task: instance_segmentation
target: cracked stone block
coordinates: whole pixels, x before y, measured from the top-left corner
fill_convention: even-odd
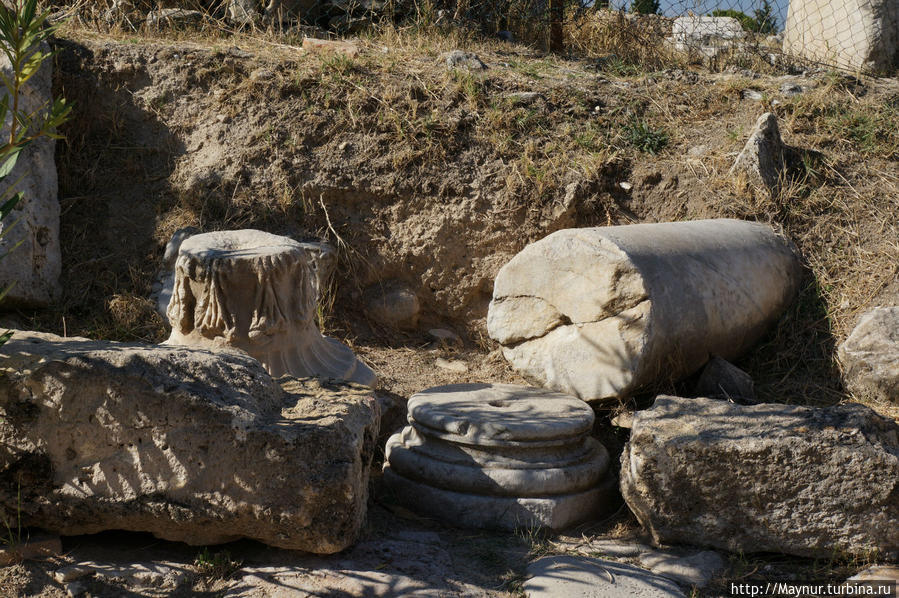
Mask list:
[[[283,377],[273,381],[259,362],[241,351],[108,342],[19,331],[0,350],[0,520],[21,516],[22,523],[64,535],[91,534],[106,530],[143,531],[168,540],[203,546],[249,538],[277,547],[320,553],[337,553],[355,542],[366,515],[369,473],[378,433],[379,407],[372,391],[358,385]]]
[[[621,491],[631,511],[658,544],[707,546],[737,553],[773,552],[813,558],[827,558],[835,554],[866,556],[877,554],[890,561],[899,555],[899,424],[858,403],[819,408],[777,404],[742,406],[714,399],[659,396],[651,408],[637,413],[621,461]]]
[[[713,354],[732,361],[751,348],[796,296],[802,269],[790,243],[766,225],[729,219],[560,230],[526,247],[499,271],[487,317],[488,333],[501,344],[504,356],[518,372],[542,385],[589,401],[625,397],[654,384],[682,378],[701,368]]]
[[[254,230],[240,230],[208,233],[192,236],[181,244],[175,267],[174,289],[167,313],[173,329],[166,345],[184,345],[215,349],[230,347],[242,349],[261,362],[272,376],[277,377],[287,374],[299,377],[311,376],[351,381],[373,387],[377,379],[373,371],[356,357],[350,348],[335,339],[322,336],[316,324],[316,280],[312,264],[303,245],[289,238]]]
[[[617,505],[614,475],[609,475],[609,454],[590,434],[595,416],[589,405],[573,397],[538,388],[501,384],[459,384],[433,388],[415,394],[408,403],[408,426],[387,441],[384,480],[399,502],[410,508],[464,527],[503,529],[546,527],[559,530],[601,515]]]

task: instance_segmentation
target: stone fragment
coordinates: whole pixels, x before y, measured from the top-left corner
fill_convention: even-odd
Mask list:
[[[754,383],[750,375],[727,361],[717,356],[713,356],[703,370],[697,382],[693,394],[700,397],[726,399],[742,404],[753,404],[757,403],[754,390]]]
[[[368,314],[377,322],[388,327],[404,329],[413,329],[417,326],[420,310],[420,303],[416,294],[406,285],[397,281],[392,281],[382,285],[374,285],[366,291]]]
[[[805,92],[805,89],[800,85],[787,81],[782,84],[780,88],[780,92],[783,96],[787,97],[791,97],[795,96],[800,95]]]
[[[755,101],[762,101],[766,97],[764,93],[758,90],[749,88],[742,91],[741,94],[742,99],[745,99]]]
[[[0,567],[8,566],[26,560],[39,559],[62,555],[62,549],[61,538],[57,535],[42,533],[24,537],[20,543],[16,542],[0,548]],[[4,522],[17,521],[18,517],[18,510],[8,510],[4,513],[4,509],[0,505],[0,521]],[[6,530],[4,525],[4,533],[14,533]]]
[[[174,269],[181,244],[188,238],[201,232],[196,227],[188,226],[175,231],[165,248],[161,269],[153,286],[150,298],[156,305],[157,312],[165,319],[167,319],[167,311],[174,286]]]
[[[764,224],[726,219],[562,230],[526,247],[498,272],[487,318],[488,333],[503,346],[503,354],[515,369],[545,386],[589,400],[625,397],[646,386],[686,376],[703,366],[713,354],[734,360],[752,346],[794,298],[802,272],[790,243]]]
[[[413,509],[464,527],[511,529],[537,526],[561,529],[599,515],[611,505],[613,479],[608,476],[608,452],[590,436],[594,417],[592,409],[585,403],[572,397],[541,389],[509,385],[461,384],[433,388],[414,395],[408,402],[409,426],[388,440],[383,478],[399,502]]]
[[[851,70],[889,71],[899,66],[899,3],[894,0],[847,0],[836,2],[829,0],[790,0],[784,33],[783,50],[786,54]]]
[[[0,187],[0,193],[4,199],[16,192],[22,192],[23,196],[9,216],[0,223],[0,254],[4,254],[0,262],[0,291],[15,283],[3,300],[2,307],[43,307],[57,299],[61,292],[60,282],[61,264],[59,233],[59,210],[57,172],[54,158],[55,140],[42,136],[20,152],[16,165]],[[46,104],[52,101],[52,60],[45,60],[20,92],[18,109],[28,114],[42,111]],[[0,52],[0,73],[8,78],[13,75],[8,58]],[[11,123],[8,113],[0,133],[4,139],[8,137]],[[9,93],[0,85],[0,97],[6,97]],[[50,53],[49,46],[43,45],[40,51]]]
[[[859,398],[899,403],[899,307],[878,307],[864,314],[850,335],[838,348],[838,355],[843,371],[843,378],[847,388]]]
[[[350,42],[339,40],[328,40],[306,37],[303,41],[302,47],[304,51],[311,53],[322,54],[339,54],[351,58],[355,57],[359,52],[359,47],[355,44]]]
[[[776,116],[770,112],[764,114],[759,118],[749,139],[730,170],[730,174],[745,173],[753,184],[762,185],[770,193],[775,194],[781,187],[781,176],[785,169],[784,146],[779,130]]]
[[[684,594],[673,581],[656,575],[632,565],[599,559],[576,556],[546,556],[528,564],[527,573],[529,577],[523,584],[524,593],[530,598],[552,598],[567,597],[590,598],[683,598]]]
[[[697,15],[691,15],[680,16],[672,21],[672,36],[674,42],[684,44],[691,47],[710,46],[718,46],[746,38],[746,33],[737,19],[732,17],[721,17]]]
[[[441,58],[445,63],[448,69],[486,70],[489,67],[480,59],[478,55],[470,52],[465,52],[461,50],[453,50],[442,55]]]
[[[621,458],[621,489],[627,504],[657,543],[710,546],[735,552],[775,552],[807,557],[825,557],[832,554],[863,555],[875,551],[890,559],[899,553],[899,425],[855,403],[822,409],[774,404],[745,406],[709,399],[687,399],[659,396],[652,408],[636,414],[630,438]]]
[[[0,350],[0,513],[20,512],[24,526],[35,526],[68,536],[114,529],[149,532],[160,538],[204,546],[247,537],[278,547],[321,553],[339,552],[355,541],[366,512],[368,474],[378,428],[378,406],[372,394],[358,386],[285,378],[275,383],[256,360],[242,352],[223,349],[216,352],[180,346],[148,346],[59,337],[42,333],[18,332]]]
[[[469,370],[468,366],[462,360],[448,360],[441,358],[437,358],[435,361],[435,365],[440,368],[449,371],[456,373],[467,373]]]
[[[530,106],[536,103],[541,102],[545,104],[547,102],[547,98],[540,92],[513,92],[505,95],[505,97],[512,106]]]
[[[150,11],[147,15],[146,20],[147,27],[151,29],[176,28],[197,24],[203,20],[203,13],[199,11],[179,8],[165,8],[154,11]]]
[[[638,561],[639,565],[648,569],[654,573],[671,579],[684,586],[703,588],[717,575],[725,569],[726,564],[721,555],[713,551],[704,551],[686,556],[681,556],[660,551],[650,551],[639,556]]]
[[[237,346],[259,360],[274,377],[288,374],[300,377],[311,376],[352,381],[371,386],[376,382],[376,375],[352,353],[349,347],[332,338],[322,336],[314,320],[316,309],[315,276],[303,245],[291,239],[254,230],[241,230],[207,233],[193,236],[182,243],[175,269],[175,287],[167,312],[173,330],[166,344],[193,346],[215,349]]]
[[[53,572],[52,576],[58,583],[68,583],[88,576],[94,574],[94,569],[92,566],[84,564],[77,564],[63,567]]]
[[[229,20],[238,25],[248,25],[254,22],[260,14],[257,11],[255,0],[228,0],[227,11],[227,15]]]

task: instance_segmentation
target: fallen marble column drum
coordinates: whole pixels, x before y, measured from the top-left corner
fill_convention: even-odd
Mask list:
[[[796,296],[802,269],[791,243],[764,224],[728,219],[560,230],[526,247],[498,272],[487,320],[488,334],[502,345],[504,355],[514,368],[545,386],[588,400],[626,397],[641,388],[682,377],[698,370],[713,354],[732,361],[753,346]]]

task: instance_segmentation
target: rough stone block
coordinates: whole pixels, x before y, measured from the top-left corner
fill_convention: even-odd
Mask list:
[[[378,429],[378,405],[370,392],[356,385],[321,385],[314,380],[272,379],[256,360],[236,350],[211,351],[173,346],[148,346],[57,337],[49,334],[18,332],[0,350],[0,514],[21,512],[23,523],[69,536],[115,529],[149,532],[160,538],[204,546],[248,537],[278,547],[325,553],[341,551],[355,540],[365,517],[368,475]]]
[[[746,407],[711,399],[689,399],[660,396],[651,409],[636,414],[630,439],[621,457],[621,490],[627,504],[657,543],[711,546],[735,552],[776,552],[808,557],[831,557],[835,554],[866,555],[876,552],[887,558],[899,557],[899,424],[855,403],[819,409],[770,403]]]

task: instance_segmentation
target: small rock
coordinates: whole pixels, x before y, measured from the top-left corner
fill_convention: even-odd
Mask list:
[[[713,551],[704,551],[685,557],[669,554],[659,551],[653,551],[640,556],[638,560],[640,565],[649,569],[654,573],[667,577],[683,585],[689,586],[704,587],[725,568],[725,561],[719,554]]]
[[[747,100],[758,101],[762,101],[766,95],[762,92],[754,89],[745,89],[741,94],[743,99]]]
[[[367,302],[368,314],[377,322],[388,327],[411,329],[417,327],[420,309],[420,303],[415,293],[402,283],[392,282],[384,285],[374,285],[367,290],[366,294],[369,298]]]
[[[349,58],[352,58],[359,54],[359,49],[357,45],[350,42],[338,40],[327,40],[305,37],[302,46],[303,50],[310,53],[323,54],[331,53],[344,55]]]
[[[236,46],[231,46],[228,50],[228,54],[234,57],[244,59],[248,59],[253,57],[253,53],[243,50]]]
[[[344,151],[351,147],[350,143],[345,141],[339,144],[338,148],[340,151]]]
[[[55,580],[60,583],[65,583],[77,580],[92,574],[95,571],[90,566],[82,565],[71,565],[59,569],[53,572],[52,575]]]
[[[441,358],[437,358],[435,361],[435,365],[440,368],[449,371],[456,373],[467,373],[469,369],[467,365],[462,360],[448,360]]]
[[[274,79],[275,74],[272,70],[264,68],[260,68],[255,70],[251,73],[249,77],[251,81],[264,81]]]
[[[706,145],[700,145],[689,148],[687,156],[691,158],[697,158],[701,157],[705,155],[709,152],[709,147]]]
[[[527,572],[529,579],[523,583],[524,592],[530,598],[550,598],[571,597],[586,598],[629,597],[652,598],[681,598],[685,595],[674,582],[632,565],[605,560],[583,557],[561,556],[547,556],[539,559],[528,565]]]
[[[164,27],[179,27],[187,25],[193,25],[203,20],[203,13],[199,11],[176,8],[165,8],[159,10],[151,11],[147,14],[146,21],[148,28],[153,29],[160,29]]]
[[[722,358],[713,356],[703,370],[694,390],[694,396],[727,399],[742,404],[756,404],[757,402],[754,391],[754,382],[748,374]]]
[[[486,70],[488,67],[476,54],[459,50],[455,50],[444,54],[442,57],[448,69],[459,69],[463,68],[471,70]]]
[[[450,345],[457,345],[461,346],[463,343],[461,338],[454,331],[442,328],[433,328],[428,330],[428,335],[440,343]]]
[[[843,378],[848,389],[858,397],[890,402],[899,403],[899,321],[899,307],[879,307],[864,314],[848,338],[838,347],[838,355],[843,368]]]
[[[529,106],[539,101],[546,102],[546,97],[542,94],[538,92],[515,92],[505,95],[506,99],[514,106]]]
[[[628,182],[621,182],[620,181],[619,186],[622,190],[629,191],[633,188],[632,184]]]
[[[76,598],[83,595],[86,591],[86,587],[83,583],[79,582],[73,582],[71,583],[67,583],[64,587],[66,594],[69,598]]]
[[[630,429],[633,423],[634,413],[625,411],[619,414],[613,418],[611,420],[612,425],[622,428]]]
[[[780,177],[785,168],[784,150],[785,146],[781,137],[776,116],[769,112],[760,116],[744,148],[739,155],[730,171],[731,175],[741,171],[748,175],[752,182],[763,185],[772,194],[776,193],[780,186]]]
[[[788,82],[784,82],[780,88],[780,92],[783,96],[788,97],[792,97],[804,93],[805,89],[800,85]]]

